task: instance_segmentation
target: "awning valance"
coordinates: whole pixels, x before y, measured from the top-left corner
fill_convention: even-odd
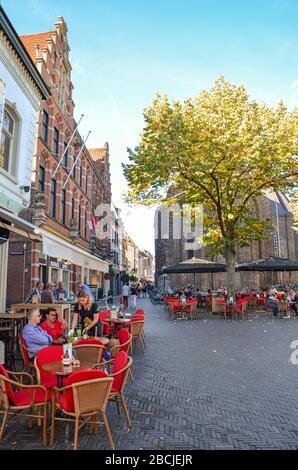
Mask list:
[[[47,255],[52,257],[59,258],[72,262],[74,264],[104,273],[108,273],[109,269],[109,264],[105,261],[96,256],[91,254],[84,250],[76,246],[71,244],[64,240],[50,233],[43,229],[41,229],[43,240],[43,253]]]
[[[41,230],[37,227],[29,222],[14,214],[14,213],[0,207],[0,227],[4,228],[10,231],[27,238],[31,239],[32,241],[41,242],[42,240],[41,234]]]

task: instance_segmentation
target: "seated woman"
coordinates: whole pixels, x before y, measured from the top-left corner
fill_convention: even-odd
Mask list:
[[[298,296],[295,290],[291,289],[287,298],[288,303],[289,301],[290,307],[295,313],[295,316],[298,317]],[[290,310],[289,312],[286,318],[290,318]]]
[[[267,295],[266,296],[266,302],[268,306],[272,309],[273,316],[276,317],[278,316],[278,301],[276,297],[275,291],[273,289],[269,289],[269,291]]]
[[[75,329],[77,326],[84,331],[85,334],[88,334],[88,336],[95,336],[95,326],[99,323],[99,318],[98,305],[94,302],[86,291],[80,290],[78,294],[78,301],[74,308],[74,315],[72,325],[72,329]],[[84,321],[86,317],[91,321],[90,325],[86,326],[85,325]]]
[[[58,314],[55,308],[54,307],[50,307],[45,311],[44,316],[44,320],[40,325],[41,328],[45,331],[55,340],[57,340],[64,332],[68,327],[68,325],[66,321],[62,318],[58,318]]]

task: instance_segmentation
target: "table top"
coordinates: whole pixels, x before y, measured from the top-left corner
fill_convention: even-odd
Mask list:
[[[11,308],[20,308],[27,309],[36,308],[38,309],[47,308],[55,306],[55,307],[60,306],[64,307],[69,308],[71,304],[70,303],[58,302],[53,303],[55,304],[49,303],[37,303],[39,304],[27,303],[13,304],[12,303]]]
[[[0,319],[14,320],[18,320],[26,317],[26,313],[22,312],[24,313],[0,313]]]
[[[130,318],[127,319],[123,318],[114,318],[116,319],[109,317],[107,318],[105,318],[104,321],[105,322],[123,323],[126,323],[130,321],[132,319]]]
[[[86,339],[96,339],[100,340],[100,341],[104,347],[105,346],[109,343],[109,340],[110,342],[109,338],[105,337],[100,337],[90,336]],[[80,340],[84,338],[78,338]],[[75,347],[76,343],[76,341],[74,344]]]
[[[94,362],[88,361],[90,362],[81,362],[79,366],[74,366],[72,365],[68,366],[64,366],[61,359],[61,361],[57,361],[44,364],[42,367],[43,370],[52,374],[63,376],[67,376],[73,373],[73,372],[85,370],[93,368]]]

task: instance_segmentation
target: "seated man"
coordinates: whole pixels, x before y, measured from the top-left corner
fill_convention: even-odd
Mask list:
[[[62,338],[58,338],[57,340],[53,340],[53,338],[39,326],[40,321],[41,317],[40,313],[38,309],[32,309],[28,311],[27,316],[28,322],[25,326],[22,333],[22,337],[24,338],[26,345],[29,351],[28,354],[30,359],[33,359],[40,350],[53,344],[59,345],[63,344],[65,340]]]
[[[266,296],[266,302],[269,307],[271,307],[274,318],[278,316],[278,301],[276,297],[275,292],[273,289],[269,289],[269,291],[267,295]]]

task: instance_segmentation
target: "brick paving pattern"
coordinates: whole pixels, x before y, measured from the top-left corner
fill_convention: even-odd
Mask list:
[[[298,339],[298,320],[273,320],[252,316],[246,321],[228,321],[205,314],[198,320],[190,321],[181,320],[169,322],[160,305],[152,305],[148,299],[138,299],[138,305],[146,310],[146,331],[147,350],[144,355],[137,345],[134,349],[133,362],[134,384],[128,379],[126,390],[126,400],[133,424],[132,429],[128,432],[124,415],[118,416],[114,403],[109,403],[107,413],[117,450],[162,449],[170,450],[213,449],[298,449],[297,409],[298,367],[290,364],[291,342]],[[36,424],[28,431],[26,418],[13,418],[6,430],[0,449],[42,449],[41,437]],[[96,436],[89,434],[87,427],[81,430],[79,436],[79,449],[110,449],[104,429]],[[73,435],[71,427],[66,437],[64,424],[57,423],[55,449],[72,449]]]

